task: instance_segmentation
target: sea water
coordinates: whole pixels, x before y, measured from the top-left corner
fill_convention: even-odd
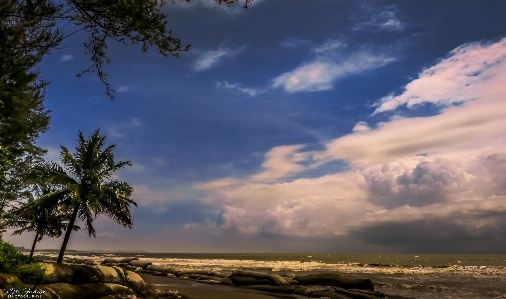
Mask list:
[[[376,290],[392,295],[400,295],[412,298],[506,298],[506,255],[484,255],[402,254],[243,254],[163,253],[145,253],[141,254],[131,253],[83,253],[68,253],[66,257],[92,258],[99,261],[106,257],[134,257],[157,264],[162,264],[183,269],[201,269],[223,271],[230,271],[238,269],[251,270],[284,274],[288,272],[295,274],[303,272],[333,272],[359,278],[370,278],[375,284]]]

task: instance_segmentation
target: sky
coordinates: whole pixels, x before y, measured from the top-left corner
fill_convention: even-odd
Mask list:
[[[117,172],[117,178],[132,183],[137,207],[132,207],[133,229],[124,228],[102,215],[95,220],[96,238],[89,238],[86,232],[72,233],[68,249],[87,250],[145,250],[153,252],[299,252],[322,253],[506,253],[506,17],[506,1],[496,0],[351,1],[325,0],[255,0],[247,11],[240,4],[232,7],[219,6],[208,0],[195,0],[191,3],[168,3],[168,26],[185,45],[191,44],[191,50],[178,57],[161,57],[154,48],[143,54],[139,46],[128,46],[110,42],[108,51],[113,62],[106,68],[109,82],[117,91],[114,102],[104,95],[105,88],[96,76],[74,76],[90,64],[81,45],[86,37],[75,33],[39,64],[40,75],[51,83],[46,89],[45,105],[51,112],[50,128],[36,143],[48,151],[46,159],[58,162],[60,144],[73,151],[79,130],[89,137],[96,129],[107,136],[106,144],[116,144],[115,159],[132,161],[133,165]],[[4,233],[4,240],[30,248],[33,235],[13,236]],[[60,248],[62,240],[45,238],[37,248]]]

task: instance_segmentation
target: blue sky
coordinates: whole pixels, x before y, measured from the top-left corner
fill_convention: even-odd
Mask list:
[[[221,7],[208,0],[195,0],[191,3],[168,3],[168,25],[191,49],[177,58],[161,56],[154,49],[142,54],[139,47],[110,43],[108,50],[113,62],[107,67],[110,82],[117,92],[114,102],[103,96],[104,87],[95,76],[74,77],[90,63],[82,50],[83,35],[73,35],[39,65],[41,75],[52,83],[47,87],[45,105],[52,111],[50,128],[37,143],[48,150],[47,158],[56,161],[60,144],[72,149],[79,130],[87,136],[99,127],[109,143],[117,144],[116,158],[133,161],[133,166],[118,172],[118,178],[132,183],[138,208],[132,208],[134,229],[126,229],[101,216],[96,219],[97,238],[89,239],[85,233],[74,233],[69,246],[73,249],[123,250],[127,248],[163,252],[367,252],[504,253],[506,225],[506,105],[504,97],[506,89],[506,3],[502,1],[406,1],[256,0],[246,12],[241,6]],[[33,236],[6,237],[8,241],[28,247]],[[39,248],[59,248],[61,240],[43,239]]]

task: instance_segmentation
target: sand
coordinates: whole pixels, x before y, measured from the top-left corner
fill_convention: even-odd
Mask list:
[[[184,294],[194,299],[239,299],[237,298],[246,299],[293,299],[310,298],[310,297],[295,295],[275,294],[240,288],[231,286],[217,285],[212,285],[176,278],[169,278],[162,276],[154,276],[144,273],[139,273],[146,283],[155,285],[155,287],[162,290],[171,289],[175,289]]]
[[[292,294],[277,294],[245,289],[238,287],[219,285],[212,285],[176,278],[170,278],[162,276],[154,276],[144,273],[139,273],[146,283],[152,284],[157,288],[162,290],[175,289],[184,294],[194,299],[315,299],[311,297]],[[387,299],[413,299],[406,297],[393,295],[389,295]]]

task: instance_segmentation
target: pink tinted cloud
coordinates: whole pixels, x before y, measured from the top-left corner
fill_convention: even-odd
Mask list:
[[[393,110],[400,106],[405,104],[409,107],[424,103],[448,104],[452,103],[483,99],[484,95],[504,90],[506,67],[506,38],[496,43],[488,44],[473,43],[461,46],[451,52],[449,57],[445,58],[435,65],[422,71],[417,79],[407,84],[403,93],[397,96],[390,95],[383,98],[374,114]]]
[[[195,186],[200,190],[208,192],[207,197],[217,199],[209,202],[221,207],[223,224],[217,228],[252,234],[265,232],[277,234],[306,236],[317,235],[344,235],[361,228],[388,222],[407,222],[430,217],[441,219],[453,219],[451,225],[464,231],[483,220],[484,215],[495,209],[505,215],[506,177],[503,172],[506,164],[506,130],[506,108],[504,95],[506,78],[506,61],[501,53],[506,53],[506,42],[503,40],[494,44],[471,44],[460,47],[407,86],[406,91],[388,104],[409,103],[413,106],[421,100],[434,103],[463,102],[460,106],[445,107],[437,116],[409,118],[392,117],[390,121],[373,128],[360,121],[352,133],[328,142],[325,150],[318,152],[304,152],[301,146],[285,146],[274,148],[266,155],[263,172],[244,179],[228,178]],[[284,178],[338,159],[345,159],[353,167],[349,171],[310,178],[301,178],[286,182]],[[501,225],[495,217],[489,225]],[[300,162],[315,161],[309,165]],[[458,216],[461,222],[453,218]]]

